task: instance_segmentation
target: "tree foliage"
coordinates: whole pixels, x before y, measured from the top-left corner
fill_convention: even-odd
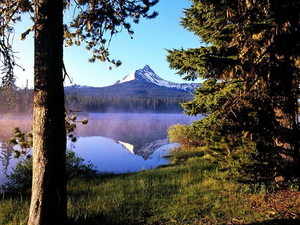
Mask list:
[[[202,0],[198,1],[194,0],[192,6],[185,10],[185,15],[181,23],[185,28],[199,36],[205,45],[194,49],[179,49],[169,50],[168,60],[171,67],[178,70],[178,74],[189,80],[199,78],[204,80],[202,86],[196,90],[193,100],[183,105],[186,113],[190,115],[203,114],[208,116],[194,124],[211,150],[211,155],[217,155],[229,163],[233,158],[236,162],[246,154],[249,159],[247,165],[240,166],[240,171],[244,169],[250,169],[256,178],[263,179],[280,178],[288,178],[294,175],[299,171],[298,120],[298,102],[300,38],[300,18],[299,11],[300,5],[299,1],[251,0]]]
[[[156,17],[159,14],[155,11],[149,13],[151,7],[157,4],[159,0],[137,0],[133,1],[125,0],[116,0],[112,1],[108,0],[96,0],[98,1],[84,0],[75,1],[69,0],[63,0],[64,4],[64,10],[71,14],[71,19],[65,21],[64,28],[64,39],[66,47],[74,45],[80,46],[82,43],[86,45],[86,49],[92,51],[92,57],[88,60],[93,63],[97,59],[103,62],[108,61],[117,66],[121,66],[121,61],[109,58],[109,47],[113,35],[126,30],[132,39],[134,32],[131,23],[138,24],[141,18],[151,19]],[[35,30],[34,17],[35,13],[34,6],[34,1],[30,0],[11,0],[0,3],[0,58],[2,74],[2,84],[6,86],[10,84],[14,79],[14,67],[19,65],[16,57],[16,53],[13,49],[13,45],[15,29],[15,25],[21,21],[24,14],[29,15],[32,21],[32,25],[26,30],[22,32],[20,39],[24,41],[28,34]],[[132,22],[129,21],[131,18]]]
[[[77,16],[73,18],[69,26],[65,26],[65,38],[66,46],[79,45],[83,42],[86,44],[86,49],[91,50],[93,54],[89,61],[93,62],[97,59],[103,62],[107,60],[117,66],[118,66],[122,63],[118,60],[111,60],[109,56],[108,47],[110,45],[111,37],[115,34],[120,32],[124,29],[132,38],[134,33],[130,24],[127,20],[128,18],[132,19],[133,23],[138,23],[141,17],[149,19],[155,18],[159,13],[155,12],[148,14],[149,9],[156,4],[159,0],[148,1],[150,0],[134,1],[126,1],[122,0],[112,1],[97,1],[81,0],[76,2],[76,6],[75,7],[78,12]],[[67,0],[67,5],[69,5],[71,1]]]

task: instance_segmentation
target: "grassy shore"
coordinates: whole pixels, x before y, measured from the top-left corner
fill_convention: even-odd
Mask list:
[[[172,159],[175,163],[152,170],[136,173],[117,175],[105,175],[89,179],[74,179],[68,182],[68,224],[80,225],[78,224],[100,225],[153,224],[157,225],[180,224],[300,224],[299,218],[300,212],[300,201],[299,192],[289,190],[287,198],[292,198],[290,204],[281,205],[279,196],[288,192],[274,194],[273,189],[262,184],[258,185],[244,185],[226,179],[223,172],[219,172],[217,164],[212,164],[195,149],[191,151],[173,152]],[[21,193],[12,196],[4,195],[0,201],[0,224],[11,225],[26,224],[29,205],[29,195]]]

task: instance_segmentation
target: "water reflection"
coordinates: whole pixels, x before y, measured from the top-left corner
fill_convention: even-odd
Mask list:
[[[129,150],[132,154],[140,156],[145,160],[147,160],[153,153],[155,151],[161,147],[166,145],[169,144],[169,139],[167,138],[163,139],[159,139],[155,141],[148,143],[147,142],[144,146],[140,147],[136,145],[120,141],[118,141],[125,149]]]
[[[90,122],[86,125],[78,125],[75,134],[79,140],[75,143],[68,143],[68,148],[72,149],[81,157],[95,165],[99,171],[123,173],[124,172],[134,172],[143,169],[149,169],[154,168],[161,164],[167,164],[167,160],[161,157],[167,153],[170,146],[167,136],[167,130],[171,125],[179,123],[182,124],[189,124],[193,121],[200,118],[186,116],[181,114],[89,114],[88,118]],[[0,179],[4,177],[4,174],[10,173],[12,167],[17,162],[13,158],[13,149],[5,140],[12,136],[14,126],[20,126],[22,131],[26,132],[30,131],[31,125],[31,118],[24,118],[18,117],[11,118],[5,117],[0,120],[0,129],[1,145],[0,160],[1,162],[0,169],[2,173]]]
[[[143,169],[151,169],[163,164],[167,164],[168,160],[162,157],[167,154],[168,150],[171,145],[169,144],[162,146],[152,153],[146,160],[142,157],[130,151],[121,144],[116,142],[111,139],[99,136],[92,137],[85,137],[79,138],[75,145],[75,150],[80,156],[84,156],[84,159],[91,162],[96,166],[98,171],[104,172],[108,172],[121,173],[141,171]]]
[[[167,129],[174,124],[189,124],[199,118],[186,116],[181,114],[89,114],[89,126],[78,126],[76,130],[75,135],[79,138],[75,145],[76,152],[87,160],[89,160],[96,165],[99,171],[116,172],[134,172],[143,169],[149,169],[157,167],[159,165],[169,163],[162,156],[167,154],[171,146],[167,137]]]
[[[13,146],[10,145],[7,140],[1,140],[1,145],[0,158],[2,169],[2,171],[0,171],[4,174],[7,174],[7,170],[8,172],[10,162],[13,157],[13,150],[14,152]]]

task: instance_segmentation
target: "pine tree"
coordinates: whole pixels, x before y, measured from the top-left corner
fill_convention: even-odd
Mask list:
[[[14,78],[13,69],[17,64],[15,58],[12,44],[14,28],[14,24],[20,21],[23,13],[28,13],[32,17],[33,25],[21,35],[21,39],[25,39],[30,32],[34,32],[35,46],[34,71],[33,150],[33,177],[32,194],[29,219],[28,225],[57,224],[61,225],[66,223],[67,204],[66,197],[66,140],[65,117],[63,81],[66,75],[63,63],[63,40],[68,47],[73,44],[80,45],[82,41],[87,43],[87,48],[93,50],[93,57],[89,61],[94,62],[97,58],[101,61],[107,60],[119,67],[122,62],[109,59],[108,48],[112,36],[124,28],[130,35],[134,34],[127,19],[132,19],[136,24],[142,16],[150,19],[155,17],[157,13],[148,14],[149,8],[159,1],[139,0],[118,0],[114,1],[106,0],[80,0],[76,1],[66,0],[9,0],[0,2],[0,59],[2,63],[3,79],[3,84],[9,85]],[[77,13],[70,24],[63,25],[63,11],[71,7]]]
[[[196,91],[194,99],[183,106],[188,115],[204,114],[208,116],[194,125],[210,150],[210,154],[222,161],[230,168],[237,164],[240,172],[246,168],[260,179],[273,179],[280,181],[297,175],[299,168],[298,95],[299,78],[300,28],[299,1],[291,0],[286,1],[266,0],[202,0],[193,2],[191,7],[185,10],[185,16],[181,22],[183,26],[200,37],[205,45],[196,49],[189,49],[169,50],[168,60],[171,67],[178,70],[178,74],[184,75],[184,79],[191,79],[202,78],[204,81],[201,87]]]

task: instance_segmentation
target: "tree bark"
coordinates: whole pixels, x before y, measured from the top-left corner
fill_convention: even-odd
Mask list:
[[[66,146],[65,119],[63,79],[62,73],[63,61],[63,0],[35,0],[35,27],[34,90],[33,133],[33,176],[32,193],[28,225],[61,225],[66,223],[67,202],[66,197],[66,171],[65,166]]]
[[[291,67],[292,63],[289,58],[289,54],[286,54],[284,63],[277,63],[278,66],[271,67],[270,91],[272,100],[271,102],[274,113],[275,122],[273,130],[274,134],[274,150],[275,180],[282,181],[293,178],[294,176],[299,174],[299,139],[298,116],[298,85],[296,81],[296,76]],[[281,48],[285,49],[288,47],[281,46]]]

